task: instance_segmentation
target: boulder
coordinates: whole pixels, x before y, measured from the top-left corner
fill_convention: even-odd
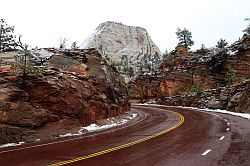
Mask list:
[[[213,100],[211,101],[209,101],[206,105],[207,108],[214,109],[222,109],[223,106],[222,105],[220,101],[216,101],[215,99],[215,101]]]
[[[38,127],[46,123],[48,118],[47,113],[44,109],[39,108],[35,108],[28,103],[26,102],[18,102],[16,103],[8,103],[6,104],[8,108],[4,110],[0,110],[0,122],[3,123],[10,125],[21,127],[25,127],[32,128]]]

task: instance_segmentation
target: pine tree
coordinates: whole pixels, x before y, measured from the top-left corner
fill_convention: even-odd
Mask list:
[[[0,19],[0,51],[3,51],[9,49],[13,49],[15,46],[15,35],[13,34],[14,32],[14,26],[9,26],[6,21],[5,19]]]
[[[237,76],[235,70],[231,67],[230,67],[227,72],[226,75],[226,80],[228,85],[230,85],[234,84],[237,80]]]
[[[121,61],[120,63],[124,69],[125,67],[127,71],[129,65],[128,56],[127,55],[123,55],[121,58]]]
[[[206,48],[204,44],[202,44],[200,49],[197,50],[197,53],[201,53],[199,54],[203,55],[207,54],[209,50]]]
[[[192,40],[192,33],[188,30],[185,28],[183,30],[179,28],[178,27],[176,33],[178,40],[179,38],[179,43],[177,44],[183,45],[187,46],[185,47],[189,49],[194,43]]]
[[[151,59],[151,62],[152,66],[151,64],[152,71],[150,72],[154,73],[157,73],[159,67],[162,62],[162,59],[161,54],[160,56],[157,52],[154,57],[153,55],[153,59]]]
[[[20,47],[22,53],[15,56],[15,62],[12,67],[13,69],[17,71],[21,71],[22,73],[22,86],[25,87],[26,85],[27,75],[30,74],[39,74],[40,72],[40,70],[34,66],[33,60],[33,56],[28,49],[28,45],[26,44],[23,45],[21,41],[21,35],[19,38],[19,41],[16,43],[17,47]]]
[[[169,55],[169,53],[167,49],[166,49],[162,56],[163,59],[167,58]]]
[[[227,44],[226,40],[221,38],[217,43],[216,47],[221,49],[226,47],[228,43]]]
[[[204,44],[201,45],[201,50],[206,50],[206,48]]]
[[[130,78],[134,77],[135,74],[134,71],[133,67],[129,66],[131,67],[129,67],[127,73],[128,71],[128,75]]]

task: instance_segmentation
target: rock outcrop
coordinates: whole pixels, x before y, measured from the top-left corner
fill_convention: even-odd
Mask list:
[[[53,49],[47,49],[54,54],[49,59],[46,66],[40,68],[40,73],[36,75],[28,75],[26,82],[26,86],[21,86],[22,78],[20,71],[13,71],[13,69],[7,66],[0,67],[0,144],[4,143],[24,141],[25,142],[32,142],[38,139],[52,139],[68,132],[77,131],[81,126],[96,122],[98,120],[117,116],[129,110],[128,94],[126,86],[123,80],[116,71],[103,60],[101,54],[94,49],[79,50],[71,51],[60,51]]]
[[[233,86],[229,86],[221,88],[209,90],[207,90],[203,92],[198,93],[194,93],[187,95],[181,95],[170,97],[166,97],[162,99],[157,102],[159,104],[171,106],[181,106],[194,107],[203,108],[218,109],[222,109],[234,112],[241,112],[250,113],[250,80],[247,80]]]
[[[163,93],[162,95],[161,87],[159,86],[162,80],[162,78],[158,76],[154,75],[155,76],[147,76],[139,75],[132,83],[132,81],[128,83],[128,85],[130,101],[134,103],[139,102],[141,103],[155,101],[156,98],[162,97]]]
[[[229,82],[229,77],[233,77],[227,74],[235,74],[235,81],[239,82],[246,78],[250,78],[250,47],[249,43],[250,37],[247,37],[227,48],[215,50],[211,50],[204,54],[201,54],[199,51],[195,52],[191,52],[186,56],[177,54],[173,55],[173,58],[171,54],[165,61],[167,63],[163,63],[161,67],[164,72],[164,78],[162,84],[165,84],[163,91],[167,96],[171,96],[185,94],[189,92],[192,87],[198,85],[203,87],[203,89],[211,89],[226,86]],[[232,71],[233,73],[229,73]]]
[[[219,87],[223,87],[231,83],[230,80],[236,82],[240,82],[245,79],[250,78],[250,44],[250,36],[246,36],[233,44],[229,47],[222,49],[198,50],[194,52],[189,52],[181,47],[177,47],[173,53],[166,57],[160,67],[162,72],[155,77],[149,78],[155,83],[147,85],[142,82],[147,82],[148,76],[143,80],[139,78],[132,82],[130,82],[130,87],[132,87],[130,92],[132,101],[139,101],[143,93],[141,89],[147,89],[148,94],[152,94],[151,91],[155,91],[157,89],[158,93],[153,93],[157,95],[150,95],[150,100],[155,100],[164,97],[180,95],[184,95],[189,93],[193,91],[197,86],[204,90],[209,89],[218,89]]]
[[[106,58],[111,59],[111,63],[113,63],[121,72],[125,68],[132,67],[135,73],[139,72],[141,66],[146,63],[149,64],[152,62],[158,65],[160,65],[156,63],[161,59],[161,53],[159,49],[152,40],[148,33],[144,28],[133,26],[127,26],[120,23],[112,22],[108,21],[99,25],[96,29],[95,33],[92,34],[85,42],[85,48],[95,48],[106,56]]]

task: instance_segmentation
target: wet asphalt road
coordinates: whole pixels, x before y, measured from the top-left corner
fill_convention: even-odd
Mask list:
[[[95,133],[91,133],[80,137],[63,138],[52,142],[44,142],[0,149],[0,165],[7,166],[39,166],[52,164],[59,165],[58,163],[65,161],[70,161],[71,163],[66,165],[95,166],[168,166],[208,166],[219,165],[250,166],[250,120],[223,114],[215,113],[207,113],[178,108],[168,107],[144,106],[132,106],[132,111],[137,112],[139,116],[124,126],[117,127]],[[170,128],[174,129],[166,133],[139,143],[138,140],[144,139]],[[174,128],[180,121],[181,117],[177,114],[169,111],[173,111],[181,114],[184,118],[184,123]],[[124,148],[120,148],[129,143],[133,145]],[[88,154],[92,154],[91,158],[84,159]],[[105,154],[99,154],[105,150]],[[84,160],[76,161],[76,158]]]

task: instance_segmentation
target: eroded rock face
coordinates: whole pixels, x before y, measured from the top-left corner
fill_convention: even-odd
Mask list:
[[[108,21],[99,25],[96,29],[96,32],[90,37],[85,41],[86,45],[85,47],[88,48],[95,48],[102,52],[104,52],[109,55],[115,60],[120,60],[123,54],[124,55],[128,55],[128,57],[133,57],[133,59],[139,58],[140,60],[144,55],[148,55],[153,56],[157,54],[161,54],[159,49],[152,40],[148,33],[144,28],[133,26],[127,26],[120,23],[112,22]]]
[[[147,85],[148,92],[149,92],[160,87],[160,92],[154,96],[150,96],[152,101],[163,97],[180,95],[184,95],[190,93],[194,87],[199,86],[206,90],[207,89],[215,89],[226,86],[228,84],[227,75],[230,69],[234,71],[238,82],[247,78],[250,78],[250,47],[249,43],[250,39],[250,35],[245,37],[244,38],[227,48],[219,50],[212,50],[202,53],[200,51],[192,52],[187,52],[178,46],[175,54],[174,55],[170,55],[165,59],[160,68],[162,72],[161,74],[162,80],[161,78],[160,82],[158,77],[152,78],[152,82],[158,81],[158,83]],[[143,87],[137,88],[135,87],[144,86],[146,89],[146,85],[141,84],[141,82],[146,82],[147,78],[143,79],[145,80],[137,79],[129,84],[136,90],[131,91],[131,99],[139,101],[141,96]],[[216,102],[211,102],[210,105],[216,105]]]
[[[247,80],[233,86],[230,86],[212,90],[208,90],[200,93],[195,93],[187,95],[169,97],[165,97],[164,99],[158,101],[159,104],[167,105],[172,106],[182,106],[195,107],[202,108],[219,109],[223,109],[234,112],[241,112],[250,113],[250,80]]]
[[[128,94],[126,86],[123,80],[113,68],[107,65],[100,54],[93,48],[88,50],[83,50],[64,52],[56,50],[49,50],[55,54],[48,60],[48,65],[41,70],[41,75],[29,75],[27,78],[27,83],[25,87],[21,86],[22,79],[21,75],[13,73],[7,66],[0,68],[0,136],[0,144],[4,143],[21,141],[28,142],[32,142],[38,139],[52,139],[59,135],[79,129],[83,125],[87,125],[101,119],[117,116],[129,110]]]
[[[96,29],[96,32],[91,35],[85,42],[85,48],[95,48],[106,56],[111,59],[112,63],[119,67],[117,68],[122,68],[121,70],[127,66],[131,66],[134,70],[135,73],[137,73],[142,63],[149,63],[153,61],[157,61],[161,59],[161,53],[159,49],[156,45],[152,40],[148,33],[144,28],[133,26],[127,26],[120,23],[112,22],[108,21],[99,25]],[[158,65],[160,64],[155,63]]]
[[[38,127],[42,125],[47,122],[48,116],[47,112],[44,109],[38,108],[33,107],[30,103],[26,102],[17,101],[16,103],[14,102],[4,103],[6,104],[5,106],[2,102],[2,107],[6,107],[8,109],[1,109],[0,112],[0,122],[3,123],[15,126],[22,127],[33,128]]]
[[[161,78],[153,76],[138,76],[135,80],[135,81],[129,83],[128,85],[130,100],[132,102],[138,102],[142,103],[146,102],[153,101],[156,99],[156,95],[159,98],[164,96],[164,94],[162,94],[162,90],[160,84],[162,80]]]
[[[202,55],[199,51],[195,52],[191,52],[186,55],[177,54],[173,56],[175,57],[169,56],[161,66],[165,76],[164,82],[168,85],[175,84],[175,86],[169,86],[170,88],[164,89],[169,92],[169,96],[180,95],[184,94],[189,92],[191,88],[195,85],[201,85],[205,89],[211,89],[226,86],[228,82],[228,78],[227,75],[230,69],[235,70],[235,75],[239,81],[246,78],[250,78],[250,66],[249,68],[250,60],[250,47],[249,42],[250,40],[250,36],[244,38],[227,48],[219,50],[211,50],[206,53]],[[185,89],[181,88],[185,87]],[[187,84],[184,86],[182,85]]]

